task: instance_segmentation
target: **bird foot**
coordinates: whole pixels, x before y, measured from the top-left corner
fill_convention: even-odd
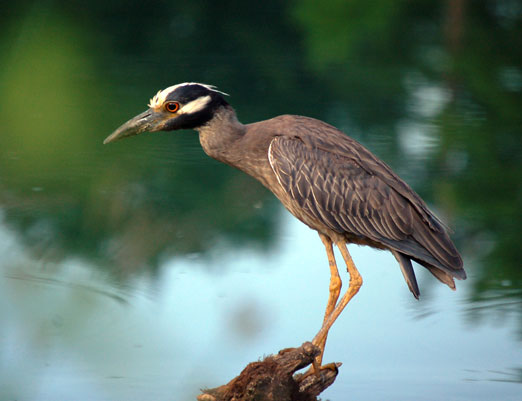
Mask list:
[[[300,378],[300,380],[304,380],[309,376],[313,375],[318,378],[322,378],[323,372],[331,375],[332,371],[336,376],[338,373],[338,368],[343,364],[340,362],[334,362],[319,366],[317,361],[313,361],[311,366]]]

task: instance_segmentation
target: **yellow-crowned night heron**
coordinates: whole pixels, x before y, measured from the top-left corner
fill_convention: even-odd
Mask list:
[[[454,278],[466,279],[462,260],[443,226],[418,195],[385,164],[360,144],[329,124],[318,120],[301,116],[285,115],[255,123],[244,125],[238,121],[234,110],[215,87],[197,83],[183,83],[161,90],[151,99],[148,110],[125,123],[106,139],[104,143],[145,132],[193,129],[198,130],[201,145],[206,153],[217,160],[239,169],[252,176],[273,192],[288,210],[301,221],[318,232],[326,249],[331,273],[329,297],[322,326],[313,341],[322,350],[318,360],[320,365],[329,329],[362,284],[362,279],[349,254],[346,243],[354,243],[391,251],[399,264],[410,291],[418,299],[419,291],[411,259],[426,268],[439,280],[455,290]],[[349,288],[339,301],[341,282],[334,256],[332,244],[337,245],[345,261],[350,278]]]

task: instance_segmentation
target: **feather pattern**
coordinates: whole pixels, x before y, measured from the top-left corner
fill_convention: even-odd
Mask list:
[[[360,144],[326,123],[304,117],[290,116],[295,120],[291,133],[274,137],[270,144],[268,154],[270,165],[285,193],[309,216],[317,221],[316,229],[321,230],[321,225],[353,240],[349,242],[369,243],[392,250],[414,295],[418,297],[418,289],[410,259],[416,260],[427,268],[441,281],[454,288],[453,277],[461,279],[465,278],[461,257],[450,239],[445,228],[416,193],[385,164]],[[292,211],[287,202],[280,197],[284,204]]]

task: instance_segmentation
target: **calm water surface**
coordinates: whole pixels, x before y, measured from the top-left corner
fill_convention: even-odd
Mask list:
[[[1,399],[32,400],[76,399],[80,393],[83,400],[119,400],[124,399],[193,400],[199,388],[223,384],[249,362],[285,347],[296,346],[313,337],[320,323],[327,295],[328,275],[323,248],[315,234],[281,210],[284,224],[278,236],[278,246],[269,253],[254,249],[232,250],[230,246],[216,247],[206,257],[196,254],[164,261],[155,279],[141,273],[122,286],[83,260],[67,260],[59,264],[45,263],[28,255],[13,233],[3,226],[1,231],[3,256],[0,298],[2,348],[0,381]],[[470,323],[467,317],[474,306],[469,300],[469,284],[473,279],[473,267],[469,266],[470,280],[459,284],[457,292],[452,292],[424,274],[419,278],[425,296],[419,302],[412,299],[391,254],[353,246],[352,253],[365,279],[364,288],[331,330],[325,359],[344,363],[335,385],[322,395],[327,399],[337,400],[352,399],[379,400],[387,399],[420,400],[448,399],[457,400],[517,400],[520,396],[522,352],[514,320],[489,321],[482,324]]]
[[[206,82],[232,95],[228,98],[245,124],[289,112],[319,118],[341,128],[391,165],[455,232],[451,235],[464,258],[468,278],[453,292],[417,267],[422,297],[417,302],[409,292],[393,256],[355,245],[350,249],[365,283],[330,332],[324,360],[344,363],[335,384],[321,396],[330,400],[522,400],[522,279],[520,237],[522,230],[522,10],[517,1],[437,2],[298,1],[232,2],[168,2],[124,4],[94,0],[81,5],[59,1],[11,2],[0,15],[0,359],[0,401],[108,400],[194,400],[200,388],[221,385],[237,375],[248,362],[311,339],[321,324],[328,293],[329,271],[324,249],[316,233],[299,223],[259,183],[204,156],[194,132],[146,134],[104,147],[101,141],[118,126],[143,109],[157,90],[184,81]]]

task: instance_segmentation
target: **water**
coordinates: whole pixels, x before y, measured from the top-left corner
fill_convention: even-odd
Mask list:
[[[21,248],[8,263],[2,262],[1,299],[3,328],[2,379],[3,399],[73,399],[80,393],[85,400],[141,399],[193,399],[199,388],[223,384],[238,373],[240,367],[268,353],[309,340],[319,326],[327,296],[328,271],[322,246],[315,233],[284,214],[284,227],[278,238],[280,245],[268,254],[256,250],[224,251],[205,259],[198,255],[166,261],[160,268],[156,279],[141,273],[123,288],[85,262],[69,260],[59,265],[46,266],[36,260],[25,259]],[[522,353],[514,321],[478,325],[467,322],[471,276],[455,293],[440,286],[430,277],[421,274],[420,283],[425,295],[419,302],[412,299],[391,254],[355,246],[351,252],[365,279],[364,287],[333,328],[329,338],[325,361],[344,361],[336,384],[322,395],[327,399],[345,399],[346,393],[355,399],[380,400],[392,396],[397,399],[435,399],[516,400],[520,393],[520,362]],[[4,232],[2,244],[8,243],[12,253],[17,244],[11,233]]]
[[[147,134],[106,146],[100,143],[116,127],[145,108],[149,98],[159,89],[185,80],[212,83],[228,94],[242,122],[257,121],[288,112],[320,118],[343,129],[389,163],[454,230],[452,237],[463,255],[468,278],[453,292],[417,267],[422,298],[417,302],[409,293],[396,262],[390,253],[353,246],[349,247],[365,283],[331,330],[324,361],[344,362],[336,382],[321,397],[332,400],[519,400],[522,387],[522,282],[520,262],[522,144],[520,39],[520,10],[510,1],[485,3],[463,11],[431,1],[415,8],[400,4],[375,8],[363,2],[330,2],[318,9],[310,2],[287,3],[268,2],[263,9],[224,4],[210,6],[199,3],[125,7],[126,12],[95,1],[77,10],[64,3],[39,3],[4,14],[0,42],[3,58],[0,70],[0,370],[0,400],[193,400],[201,388],[221,385],[237,375],[246,364],[268,354],[309,341],[319,329],[328,293],[329,272],[325,252],[317,234],[291,217],[265,189],[245,175],[205,157],[193,132]]]

